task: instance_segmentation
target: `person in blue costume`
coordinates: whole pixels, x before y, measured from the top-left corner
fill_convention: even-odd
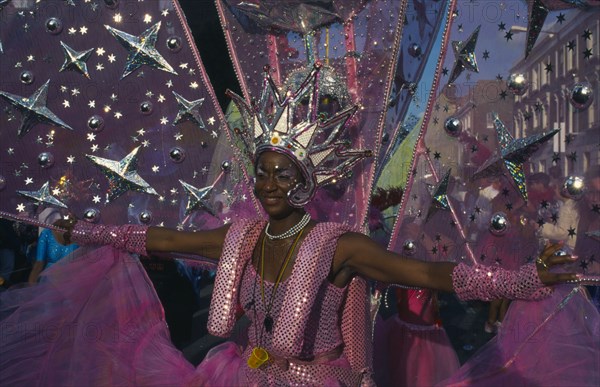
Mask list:
[[[41,233],[38,240],[36,257],[36,261],[34,264],[28,280],[30,284],[34,284],[38,282],[40,274],[43,270],[47,269],[64,257],[70,254],[79,247],[77,244],[62,245],[55,238],[52,231],[48,229],[44,229]]]

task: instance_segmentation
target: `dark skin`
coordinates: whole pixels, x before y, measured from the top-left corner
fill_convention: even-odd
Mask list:
[[[339,238],[328,279],[334,285],[341,288],[346,286],[354,276],[359,275],[384,283],[393,283],[452,292],[452,272],[456,264],[449,262],[428,262],[407,258],[383,248],[364,234],[349,232]],[[297,184],[302,182],[302,175],[293,161],[283,154],[267,151],[260,155],[256,164],[255,194],[268,216],[270,225],[269,234],[281,234],[297,224],[305,213],[304,209],[292,207],[287,200],[287,193]],[[219,260],[229,225],[214,230],[198,232],[184,232],[155,227],[149,227],[146,247],[149,252],[174,252],[196,254]],[[551,273],[548,268],[573,261],[570,256],[557,256],[553,254],[561,248],[563,244],[548,244],[539,257],[547,267],[538,262],[538,273],[542,282],[547,285],[576,280],[575,273]],[[276,242],[265,238],[264,261],[264,281],[275,282],[285,256],[297,235]],[[290,276],[296,256],[302,241],[317,224],[312,220],[306,227],[288,265],[285,270],[282,279],[284,280]],[[260,272],[261,246],[264,235],[264,229],[254,250],[252,262],[256,270]]]

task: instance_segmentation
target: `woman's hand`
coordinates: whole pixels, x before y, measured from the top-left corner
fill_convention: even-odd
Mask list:
[[[64,233],[53,231],[53,235],[58,242],[63,245],[71,245],[71,234],[77,222],[77,218],[71,217],[68,219],[60,219],[54,222],[54,226],[56,226],[66,230]]]
[[[578,258],[565,253],[561,250],[564,244],[562,243],[547,243],[539,257],[536,260],[536,264],[539,277],[542,283],[549,285],[568,282],[577,282],[579,279],[575,273],[554,273],[550,271],[550,268],[557,265],[571,263]]]

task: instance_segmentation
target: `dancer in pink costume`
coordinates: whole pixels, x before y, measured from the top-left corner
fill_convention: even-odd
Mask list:
[[[376,325],[376,333],[374,345],[375,351],[375,369],[376,381],[379,386],[431,386],[451,376],[460,366],[458,358],[440,321],[436,293],[429,290],[396,289],[396,295],[398,302],[398,314],[381,322],[382,326]]]
[[[220,259],[209,320],[209,332],[224,337],[230,334],[235,321],[237,306],[240,305],[252,322],[248,332],[248,343],[244,348],[229,342],[214,349],[187,380],[212,385],[232,384],[287,385],[296,383],[320,385],[333,384],[348,385],[369,384],[371,379],[368,320],[365,282],[358,275],[363,275],[380,281],[455,291],[465,300],[473,297],[487,299],[501,295],[511,298],[537,298],[547,296],[550,289],[543,287],[537,273],[547,283],[577,279],[572,274],[551,274],[542,266],[568,262],[570,258],[553,256],[558,246],[549,246],[540,258],[540,263],[525,266],[518,272],[508,272],[497,268],[471,267],[449,263],[428,263],[407,259],[385,250],[362,234],[354,233],[344,226],[310,221],[303,209],[294,207],[288,202],[291,189],[310,176],[304,176],[293,159],[280,149],[269,145],[258,150],[256,194],[269,217],[269,223],[257,220],[240,221],[231,226],[207,232],[185,233],[165,229],[134,226],[95,226],[79,222],[72,231],[71,239],[83,244],[107,244],[141,254],[151,251],[201,252],[207,258]],[[148,350],[162,343],[152,339],[135,343],[136,351],[146,364],[154,363],[151,359],[162,349]],[[136,383],[142,380],[154,384],[139,368],[135,373]],[[265,358],[265,362],[256,367],[258,350]],[[169,368],[173,359],[166,362]]]

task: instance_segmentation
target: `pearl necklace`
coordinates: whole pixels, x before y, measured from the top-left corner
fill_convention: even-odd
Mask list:
[[[298,223],[285,232],[281,234],[277,235],[271,235],[268,231],[270,227],[270,223],[268,223],[265,229],[265,233],[267,237],[271,240],[278,240],[287,238],[295,235],[299,232],[308,224],[311,219],[310,214],[306,213],[304,215]]]

